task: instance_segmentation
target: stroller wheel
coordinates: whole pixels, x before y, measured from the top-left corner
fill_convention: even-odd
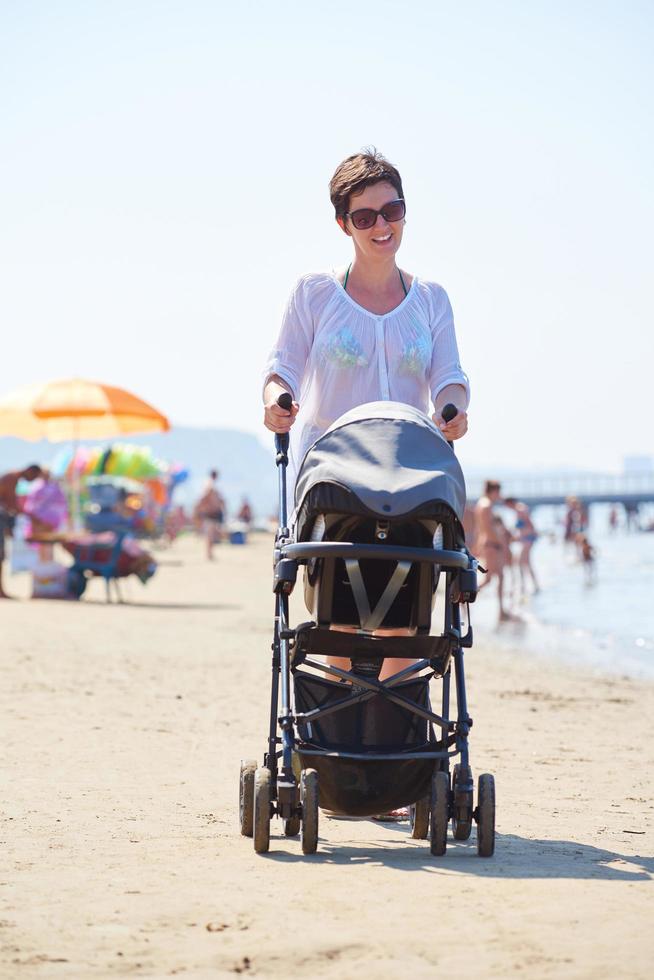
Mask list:
[[[460,766],[458,763],[454,766],[452,783],[453,799],[452,830],[454,839],[458,841],[464,841],[469,839],[471,833],[473,820],[473,805],[472,792],[466,795],[470,798],[462,805],[457,793],[457,783],[460,772]]]
[[[481,774],[478,781],[477,825],[477,846],[479,857],[489,857],[493,855],[495,843],[495,787],[493,774]]]
[[[449,780],[447,772],[437,771],[432,778],[430,851],[433,855],[440,856],[445,854],[447,845],[447,832],[449,817]]]
[[[249,837],[253,835],[254,786],[254,777],[257,765],[254,760],[241,761],[240,774],[239,797],[239,818],[241,835]]]
[[[302,815],[301,839],[303,854],[313,854],[317,850],[318,838],[318,819],[319,815],[318,802],[318,772],[314,769],[307,769],[302,772],[300,784]]]
[[[293,837],[297,836],[301,828],[301,818],[298,816],[294,816],[283,821],[284,833],[286,837]]]
[[[253,834],[254,838],[254,848],[257,853],[265,853],[269,851],[270,831],[270,808],[271,774],[269,769],[261,767],[256,769],[254,776]]]
[[[424,797],[409,807],[409,811],[411,831],[411,837],[414,839],[427,839],[429,835],[430,801],[430,797]]]

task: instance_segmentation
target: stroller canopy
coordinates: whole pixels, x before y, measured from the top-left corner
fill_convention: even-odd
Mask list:
[[[295,493],[297,520],[296,534],[300,540],[318,513],[368,514],[381,518],[395,518],[420,512],[420,516],[429,516],[430,505],[439,511],[445,503],[462,522],[466,496],[464,478],[455,454],[430,418],[411,406],[395,402],[371,402],[358,407],[341,416],[308,450],[300,466]]]

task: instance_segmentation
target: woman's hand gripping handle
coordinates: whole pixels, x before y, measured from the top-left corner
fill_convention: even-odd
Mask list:
[[[449,402],[443,406],[440,413],[437,411],[432,415],[432,419],[448,442],[451,446],[453,441],[462,437],[467,431],[468,427],[467,412],[464,410],[460,410],[453,403]]]
[[[288,451],[289,445],[289,439],[288,428],[276,431],[275,436],[275,443],[277,452],[285,455]],[[288,392],[283,392],[277,399],[276,406],[288,415],[292,409],[293,405],[292,397]],[[289,426],[293,423],[290,421]]]
[[[264,410],[264,424],[268,429],[276,434],[283,434],[288,433],[296,418],[299,408],[298,403],[294,401],[290,393],[283,388],[274,378],[266,387]]]
[[[458,409],[454,404],[448,403],[443,408],[441,414],[442,419],[445,425],[439,425],[444,435],[447,435],[447,426],[458,416]],[[453,439],[448,438],[448,443],[453,449]]]

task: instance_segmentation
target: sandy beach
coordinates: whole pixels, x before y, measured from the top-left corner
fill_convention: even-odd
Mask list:
[[[303,858],[298,840],[284,840],[275,821],[270,855],[260,858],[236,827],[239,758],[262,756],[267,726],[272,609],[270,539],[262,536],[247,547],[221,547],[212,566],[203,561],[201,543],[187,538],[159,554],[163,566],[147,588],[130,579],[123,606],[106,606],[102,584],[93,582],[83,602],[0,602],[3,775],[0,892],[1,977],[7,978],[143,976],[386,977],[650,977],[653,957],[654,687],[644,682],[578,671],[572,666],[494,650],[482,636],[466,657],[473,728],[471,746],[474,771],[496,773],[499,835],[494,859],[478,859],[474,842],[450,845],[444,858],[432,858],[426,843],[409,839],[407,826],[322,819],[318,855]],[[26,595],[27,577],[7,581],[12,592]],[[295,621],[307,618],[298,595],[294,607]]]

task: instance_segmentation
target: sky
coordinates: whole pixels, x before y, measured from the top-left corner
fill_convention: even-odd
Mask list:
[[[177,424],[234,428],[263,434],[260,394],[263,363],[276,335],[285,299],[300,274],[348,263],[350,243],[335,225],[327,184],[341,158],[373,144],[401,169],[407,202],[407,224],[399,260],[404,269],[444,285],[453,303],[462,363],[471,380],[470,432],[457,446],[464,465],[620,469],[624,455],[654,455],[652,245],[654,202],[653,67],[654,5],[644,2],[384,0],[221,3],[216,0],[116,0],[105,2],[0,0],[0,396],[23,383],[78,375],[128,387],[155,404]]]

